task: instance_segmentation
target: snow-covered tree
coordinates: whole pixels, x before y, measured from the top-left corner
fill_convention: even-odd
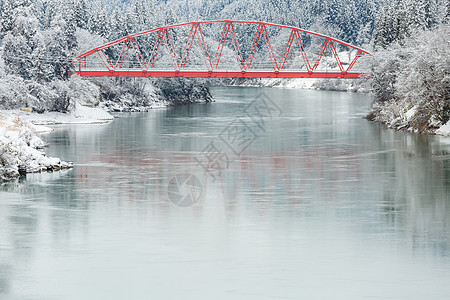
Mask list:
[[[88,16],[89,18],[88,9],[88,5],[87,0],[74,0],[73,5],[74,9],[73,10],[74,20],[76,27],[83,29],[86,29],[88,24]]]
[[[90,32],[95,33],[103,37],[107,38],[109,35],[109,20],[110,20],[108,11],[107,11],[106,7],[102,6],[98,1],[91,2],[89,7],[90,15],[87,26]]]
[[[445,10],[445,6],[442,4],[438,4],[437,0],[394,0],[392,1],[386,0],[386,2],[380,11],[377,17],[376,26],[374,34],[374,42],[375,46],[385,48],[393,42],[401,42],[406,38],[410,36],[418,30],[430,29],[439,23],[438,10]]]
[[[385,49],[378,50],[375,54],[371,80],[376,101],[371,113],[371,118],[396,128],[404,128],[422,132],[428,132],[445,124],[450,120],[450,53],[447,48],[450,29],[445,23],[432,29],[418,30],[402,40],[402,44],[394,42]],[[406,111],[412,112],[406,118]]]
[[[3,56],[5,67],[5,72],[8,74],[16,74],[26,79],[30,79],[33,77],[32,72],[33,67],[36,62],[32,55],[35,45],[34,37],[38,29],[38,21],[33,12],[31,5],[28,6],[26,2],[23,2],[23,6],[19,5],[15,6],[11,13],[15,15],[14,16],[12,24],[5,33],[3,40]]]
[[[3,38],[6,34],[12,30],[15,23],[15,17],[14,10],[16,6],[14,0],[6,0],[3,2],[2,13],[0,23],[0,38]]]
[[[443,125],[450,120],[450,53],[447,48],[450,35],[450,28],[444,24],[435,29],[416,32],[406,42],[403,51],[404,55],[400,61],[400,69],[395,86],[396,98],[404,100],[417,105],[417,114],[413,126],[419,127],[423,126],[428,127],[434,127],[433,122]]]

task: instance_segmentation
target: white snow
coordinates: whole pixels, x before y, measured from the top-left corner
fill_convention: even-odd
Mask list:
[[[38,150],[43,148],[46,144],[38,134],[37,130],[44,132],[48,132],[48,128],[41,126],[37,127],[17,116],[13,115],[8,115],[0,112],[0,179],[6,180],[18,177],[20,172],[32,173],[50,170],[56,170],[65,169],[73,167],[73,163],[64,162],[57,158],[47,157],[45,153]]]
[[[15,178],[19,176],[19,172],[30,173],[52,170],[59,170],[73,167],[72,163],[64,162],[57,158],[47,157],[45,153],[38,150],[43,148],[46,144],[38,134],[51,132],[53,129],[43,125],[66,124],[84,124],[105,123],[115,118],[101,108],[93,108],[82,105],[76,100],[72,111],[68,113],[49,112],[41,114],[31,112],[27,109],[5,110],[0,110],[0,180]]]
[[[446,125],[441,126],[437,131],[436,129],[436,134],[447,136],[450,136],[450,121],[445,124]]]
[[[417,110],[417,106],[415,106],[413,107],[406,112],[405,116],[407,120],[411,120],[412,117],[416,114]]]
[[[53,129],[49,127],[40,125],[31,124],[32,128],[38,133],[42,134],[44,133],[48,133],[52,131],[53,131]]]
[[[18,117],[35,125],[35,130],[42,133],[51,131],[53,129],[46,127],[36,125],[74,124],[87,124],[106,123],[115,118],[104,110],[100,108],[93,108],[84,106],[77,102],[75,102],[73,111],[68,113],[48,112],[41,114],[31,112],[23,110],[0,110],[0,113]]]

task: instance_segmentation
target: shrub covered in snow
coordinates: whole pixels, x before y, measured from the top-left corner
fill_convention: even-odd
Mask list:
[[[370,119],[384,123],[393,128],[407,129],[417,132],[433,132],[450,121],[450,54],[448,50],[450,33],[450,28],[444,24],[432,30],[421,31],[402,41],[402,47],[397,42],[385,49],[376,52],[374,66],[372,74],[373,90],[376,97],[376,101],[369,116]]]
[[[0,109],[11,109],[30,108],[35,112],[42,113],[46,111],[55,111],[65,113],[69,111],[73,108],[74,102],[82,97],[84,98],[95,99],[99,96],[95,94],[96,90],[92,88],[92,84],[87,81],[75,85],[70,81],[65,81],[57,79],[50,82],[40,82],[33,80],[27,80],[15,75],[8,75],[4,77],[0,77]],[[88,91],[91,94],[87,95]]]
[[[194,103],[199,101],[203,101],[208,102],[212,101],[212,97],[208,88],[204,86],[199,85],[195,80],[186,78],[164,78],[154,82],[157,96],[158,95],[163,99],[165,99],[175,105],[187,103]]]
[[[0,77],[0,109],[13,109],[22,107],[26,107],[28,102],[31,100],[28,91],[25,81],[21,77],[13,75],[9,75],[5,77]]]

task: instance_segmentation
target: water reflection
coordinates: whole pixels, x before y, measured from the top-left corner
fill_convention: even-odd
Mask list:
[[[264,132],[240,157],[226,149],[217,136],[237,117],[247,118],[243,111],[259,89],[216,89],[217,103],[159,110],[144,114],[122,114],[112,123],[101,125],[56,126],[56,131],[49,135],[49,154],[76,162],[75,169],[60,172],[28,175],[26,179],[1,185],[0,197],[0,296],[11,295],[13,299],[50,298],[68,299],[106,297],[87,281],[104,275],[99,285],[114,285],[108,298],[120,298],[120,290],[130,290],[133,284],[107,275],[126,268],[134,281],[140,282],[142,277],[171,279],[187,266],[196,268],[195,274],[213,289],[229,291],[222,295],[260,299],[262,295],[277,295],[277,284],[284,284],[289,292],[283,296],[298,296],[299,288],[294,279],[299,277],[298,270],[315,269],[308,279],[303,276],[305,291],[313,290],[315,274],[329,287],[342,286],[331,290],[351,300],[367,296],[363,291],[347,294],[349,285],[372,287],[374,278],[363,275],[366,284],[358,281],[358,268],[375,269],[370,259],[378,261],[380,268],[389,269],[395,264],[394,276],[415,280],[434,279],[425,286],[432,289],[449,278],[450,247],[450,142],[449,138],[393,132],[361,119],[371,101],[366,96],[343,93],[268,89],[264,91],[283,109],[283,116],[267,120]],[[167,191],[168,181],[177,174],[196,174],[201,180],[206,193],[202,201],[190,208],[178,208],[169,201]],[[224,148],[230,159],[228,168],[223,170],[214,182],[194,160],[211,140]],[[203,290],[181,284],[164,291],[175,297],[205,295]],[[379,282],[383,291],[370,290],[370,296],[389,296],[385,292],[392,283],[387,279]],[[406,286],[399,286],[397,295],[420,298],[422,290],[415,294]],[[62,273],[59,288],[48,291],[58,273]],[[243,287],[238,278],[252,278],[257,278]],[[312,293],[319,299],[327,299],[326,291]],[[163,290],[164,283],[156,279],[154,289]],[[137,299],[147,290],[138,284]],[[445,294],[446,289],[436,289],[437,298]],[[223,270],[223,278],[212,270]],[[87,286],[84,293],[79,290],[79,285]],[[192,281],[181,275],[175,279]],[[300,259],[306,254],[311,260]],[[159,263],[168,270],[162,272]]]

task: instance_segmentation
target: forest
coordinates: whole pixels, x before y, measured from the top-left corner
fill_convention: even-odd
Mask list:
[[[170,1],[146,0],[1,0],[0,5],[1,12],[0,31],[0,108],[7,109],[27,107],[38,113],[49,111],[67,112],[71,110],[76,102],[103,107],[109,111],[115,108],[144,110],[159,101],[168,101],[173,104],[200,101],[211,101],[208,85],[227,83],[214,81],[181,79],[148,80],[140,79],[83,79],[76,76],[66,76],[70,71],[70,61],[85,50],[130,34],[165,25],[195,20],[229,19],[248,20],[262,20],[272,23],[285,24],[323,33],[367,49],[375,53],[371,71],[370,88],[376,99],[369,118],[386,124],[391,127],[427,132],[438,128],[449,120],[449,61],[448,40],[449,0],[329,0],[323,1],[257,0],[174,0]],[[332,89],[344,83],[332,81],[323,86]]]

